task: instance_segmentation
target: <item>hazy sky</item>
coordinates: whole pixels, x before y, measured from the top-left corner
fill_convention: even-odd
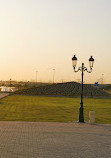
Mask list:
[[[12,80],[29,80],[27,81],[35,80],[37,70],[38,81],[52,81],[53,75],[53,69],[55,69],[55,81],[59,82],[64,81],[79,81],[81,78],[81,72],[75,73],[73,71],[71,59],[75,53],[78,59],[77,67],[81,66],[82,62],[89,68],[88,59],[92,54],[95,60],[93,71],[90,75],[85,71],[84,79],[86,83],[93,83],[97,81],[102,77],[102,74],[104,74],[104,83],[111,83],[111,0],[0,0],[0,80],[8,80],[12,77]]]

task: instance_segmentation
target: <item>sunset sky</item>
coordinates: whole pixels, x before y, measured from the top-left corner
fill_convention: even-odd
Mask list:
[[[89,68],[89,64],[88,59],[92,54],[95,60],[93,70],[91,74],[86,73],[85,71],[84,78],[85,83],[93,83],[97,81],[101,78],[103,73],[104,83],[111,83],[111,0],[0,0],[0,80],[9,80],[10,78],[13,80],[21,80],[34,81],[36,76],[36,71],[38,71],[37,76],[37,81],[43,81],[47,82],[52,81],[53,77],[53,69],[55,69],[55,82],[68,81],[80,81],[81,77],[81,72],[75,73],[73,72],[72,63],[72,58],[75,53],[78,59],[77,65],[77,69],[84,62],[85,66]]]

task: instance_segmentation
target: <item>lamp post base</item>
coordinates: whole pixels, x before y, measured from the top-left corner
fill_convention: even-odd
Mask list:
[[[84,122],[84,117],[83,110],[83,106],[81,106],[79,110],[79,122],[85,123]],[[81,104],[81,103],[80,102],[80,104]]]

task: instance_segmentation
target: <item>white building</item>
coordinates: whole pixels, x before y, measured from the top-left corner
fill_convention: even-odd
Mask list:
[[[13,92],[13,89],[10,87],[2,86],[0,87],[2,92]]]

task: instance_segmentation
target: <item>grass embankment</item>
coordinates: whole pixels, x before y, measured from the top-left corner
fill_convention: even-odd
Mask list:
[[[111,94],[111,85],[107,86],[101,89],[108,93]]]
[[[111,90],[103,90],[106,92],[110,94],[111,94]]]
[[[43,122],[41,121],[48,122],[46,121],[59,122],[63,122],[76,121],[78,120],[80,103],[80,98],[73,98],[57,97],[53,97],[33,96],[21,96],[17,95],[15,96],[10,96],[1,100],[0,101],[0,121],[4,120],[5,121],[38,121]],[[111,123],[111,99],[101,99],[85,98],[84,101],[84,113],[85,121],[88,121],[89,111],[95,111],[96,117],[96,123]]]

